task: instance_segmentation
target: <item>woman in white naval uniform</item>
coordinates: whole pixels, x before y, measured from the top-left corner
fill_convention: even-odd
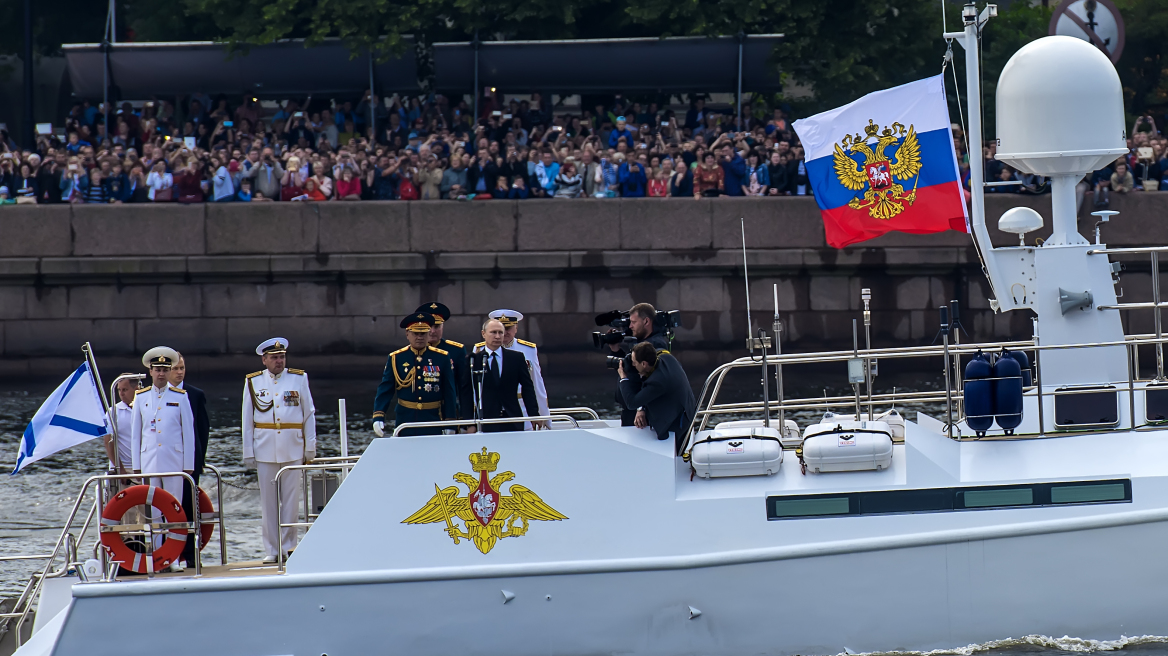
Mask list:
[[[256,350],[266,369],[247,375],[243,393],[242,416],[243,453],[245,467],[257,469],[261,496],[263,537],[265,550],[265,562],[275,562],[280,549],[289,554],[297,545],[297,529],[290,526],[278,531],[278,523],[296,523],[299,512],[299,490],[301,477],[298,473],[286,474],[280,482],[280,503],[277,515],[276,476],[282,467],[310,462],[315,458],[316,439],[315,410],[306,373],[301,370],[285,368],[287,339],[272,338],[259,345]]]
[[[178,353],[167,347],[154,347],[143,356],[143,363],[149,370],[154,385],[136,392],[131,412],[131,427],[130,431],[132,466],[133,472],[145,474],[182,471],[190,474],[194,472],[196,443],[193,413],[185,392],[168,385],[167,372],[178,360]],[[150,485],[160,486],[172,495],[181,504],[184,497],[184,478],[175,476],[150,478]]]

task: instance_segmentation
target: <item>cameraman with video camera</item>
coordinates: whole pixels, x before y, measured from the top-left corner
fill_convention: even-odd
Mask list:
[[[642,381],[630,359],[633,345],[642,342],[650,343],[658,352],[668,352],[670,345],[665,326],[657,318],[658,312],[650,303],[640,303],[633,306],[627,313],[612,312],[596,317],[597,325],[609,325],[613,328],[605,334],[594,333],[594,340],[602,344],[607,344],[613,355],[609,357],[609,368],[617,369],[623,359],[625,371],[632,372],[629,378],[629,389],[634,394],[640,391]],[[633,426],[638,408],[626,406],[625,399],[619,386],[614,397],[621,407],[621,426]]]
[[[626,368],[625,360],[621,361],[618,371],[620,378],[619,386],[627,405],[637,407],[634,425],[639,428],[650,428],[656,433],[658,441],[675,438],[675,448],[694,417],[696,409],[695,397],[682,365],[667,351],[658,351],[649,343],[642,342],[634,345],[629,359],[636,370],[631,371]],[[639,378],[638,390],[634,392],[634,381]]]

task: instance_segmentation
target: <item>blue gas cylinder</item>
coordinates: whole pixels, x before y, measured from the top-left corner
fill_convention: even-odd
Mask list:
[[[1007,435],[1012,435],[1014,429],[1021,423],[1023,408],[1023,382],[1020,364],[1009,352],[1003,352],[993,367],[993,377],[992,386],[993,390],[995,418],[999,427],[1003,429]]]
[[[964,407],[968,426],[980,436],[984,436],[985,432],[992,427],[994,419],[994,405],[992,384],[993,366],[990,361],[991,356],[979,350],[967,364],[964,371]]]

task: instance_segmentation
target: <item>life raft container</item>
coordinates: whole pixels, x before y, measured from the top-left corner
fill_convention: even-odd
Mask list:
[[[162,515],[165,523],[171,524],[188,522],[187,516],[175,497],[162,488],[148,485],[137,485],[124,490],[113,497],[103,509],[100,523],[104,526],[120,525],[126,512],[137,506],[148,505],[158,510]],[[131,549],[126,543],[121,532],[101,532],[101,541],[112,561],[121,561],[122,568],[139,573],[148,572],[146,554]],[[184,528],[173,528],[165,532],[166,539],[161,547],[153,551],[153,564],[152,571],[157,572],[169,567],[181,554],[187,540],[188,529]],[[210,500],[203,490],[199,489],[199,514],[215,512]],[[200,530],[200,546],[205,546],[213,532],[214,524],[203,524]]]

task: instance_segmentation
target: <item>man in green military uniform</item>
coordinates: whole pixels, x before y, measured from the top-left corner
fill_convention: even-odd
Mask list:
[[[397,402],[394,411],[397,424],[412,422],[430,422],[456,418],[457,406],[454,375],[450,356],[447,351],[431,347],[428,343],[430,332],[434,325],[433,315],[425,312],[419,312],[404,318],[400,326],[405,330],[410,345],[390,354],[383,372],[383,379],[377,389],[374,403],[373,430],[378,437],[384,437],[384,420],[386,412],[396,394]],[[442,434],[442,429],[438,427],[406,429],[401,435]]]
[[[449,308],[442,303],[432,302],[423,305],[416,309],[415,313],[431,313],[434,320],[434,326],[429,334],[429,346],[449,352],[452,364],[458,405],[457,419],[474,419],[473,399],[469,361],[464,344],[444,338],[444,326],[451,316]]]

